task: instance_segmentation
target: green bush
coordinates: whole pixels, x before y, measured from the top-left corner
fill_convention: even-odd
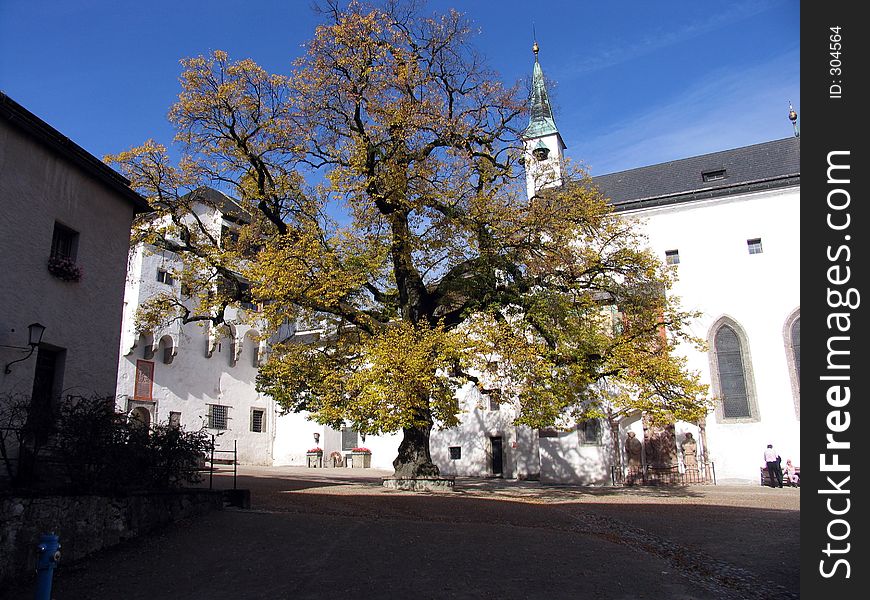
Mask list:
[[[114,398],[71,396],[59,402],[52,420],[37,434],[29,433],[26,426],[18,427],[19,456],[34,456],[37,464],[33,471],[38,477],[15,477],[11,471],[16,462],[3,457],[14,485],[62,487],[82,492],[120,492],[141,489],[167,489],[201,481],[200,467],[211,446],[211,439],[204,430],[190,431],[162,423],[148,428],[140,422],[116,411]],[[10,398],[2,398],[0,403],[16,413],[17,417],[8,419],[10,424],[22,425],[27,422],[28,402],[6,402]],[[46,446],[35,452],[28,449],[30,439],[48,439]],[[18,460],[19,470],[23,463]]]

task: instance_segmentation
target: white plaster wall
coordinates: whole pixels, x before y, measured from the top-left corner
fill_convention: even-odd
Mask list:
[[[282,415],[278,419],[278,427],[274,450],[274,462],[276,466],[284,465],[303,466],[307,465],[306,451],[315,447],[314,432],[320,435],[319,447],[323,450],[323,461],[328,463],[331,452],[338,452],[343,456],[351,451],[342,449],[342,442],[341,432],[319,424],[309,419],[309,412]],[[392,461],[396,458],[402,437],[399,432],[398,434],[368,435],[364,441],[359,437],[359,446],[368,448],[371,452],[371,468],[393,470]]]
[[[148,359],[154,363],[152,419],[156,422],[167,422],[170,412],[181,412],[181,425],[187,430],[197,430],[207,423],[208,404],[229,405],[228,430],[207,430],[216,436],[216,444],[220,449],[231,450],[236,444],[239,462],[246,464],[272,465],[273,444],[277,428],[277,413],[274,401],[270,397],[257,393],[255,386],[259,345],[250,335],[257,332],[247,325],[233,324],[231,334],[219,337],[211,357],[206,356],[209,345],[209,330],[207,325],[193,323],[182,326],[174,325],[140,336],[135,335],[135,306],[157,292],[180,291],[178,281],[171,286],[156,281],[157,270],[178,268],[177,259],[170,253],[159,253],[138,249],[128,277],[124,331],[124,354],[121,358],[118,374],[118,404],[124,410],[134,394],[136,361]],[[254,408],[264,410],[264,432],[251,432],[251,412]],[[165,364],[161,339],[168,335],[177,349],[171,363]],[[153,357],[147,354],[148,346],[153,343]]]
[[[513,422],[515,412],[509,404],[502,404],[498,410],[490,410],[488,399],[477,392],[472,383],[457,391],[463,412],[460,416],[460,426],[448,429],[433,429],[430,439],[430,449],[433,461],[445,475],[458,476],[492,476],[492,466],[490,437],[502,437],[503,461],[503,477],[514,479],[517,475],[518,454],[523,450],[518,442],[517,429]],[[448,449],[452,446],[459,446],[461,450],[461,458],[457,460],[450,459]]]
[[[799,187],[782,189],[634,212],[628,216],[644,218],[650,246],[664,260],[665,250],[679,250],[678,281],[671,294],[681,297],[683,308],[703,311],[702,317],[693,325],[692,332],[709,341],[710,327],[724,314],[734,319],[746,331],[754,376],[759,421],[749,423],[720,423],[712,412],[707,421],[707,438],[718,481],[756,483],[765,445],[772,443],[785,461],[788,457],[800,465],[800,434],[782,329],[790,314],[800,307],[800,200]],[[705,383],[711,383],[709,353],[683,349],[689,360],[689,367],[700,372]],[[747,239],[761,238],[763,254],[748,254]]]
[[[549,483],[574,483],[588,485],[601,485],[611,483],[611,438],[608,426],[602,420],[602,444],[581,444],[579,431],[560,432],[556,437],[544,437],[539,440],[540,447],[541,481]]]
[[[26,352],[5,346],[27,346],[28,325],[36,321],[46,326],[43,345],[65,349],[62,387],[63,393],[111,396],[114,392],[117,372],[125,276],[131,223],[135,211],[131,202],[2,120],[0,127],[0,272],[4,275],[0,293],[0,363],[5,364],[24,356]],[[55,220],[79,232],[76,263],[83,268],[83,279],[78,282],[62,282],[47,271]],[[7,376],[0,367],[0,393],[31,393],[36,360],[35,355],[28,360],[15,364]]]

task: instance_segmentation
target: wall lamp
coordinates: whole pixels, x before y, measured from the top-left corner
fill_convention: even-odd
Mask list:
[[[41,342],[46,327],[39,323],[33,323],[28,326],[29,334],[29,342],[30,350],[28,354],[22,358],[11,362],[6,365],[4,371],[7,374],[11,373],[11,365],[26,360],[30,357]]]

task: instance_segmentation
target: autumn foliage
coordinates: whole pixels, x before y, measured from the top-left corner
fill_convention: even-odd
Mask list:
[[[401,475],[433,474],[427,439],[432,426],[454,426],[461,415],[456,391],[466,385],[516,407],[519,424],[541,427],[593,415],[615,415],[640,408],[658,419],[697,419],[706,412],[705,389],[671,350],[678,343],[698,343],[684,332],[689,318],[667,295],[672,275],[646,249],[641,235],[611,211],[585,174],[566,165],[566,185],[526,199],[520,134],[529,121],[522,86],[504,87],[471,46],[472,28],[457,11],[429,17],[397,2],[380,9],[353,2],[344,9],[327,4],[323,22],[288,75],[269,74],[250,60],[233,61],[222,51],[182,61],[181,94],[170,114],[184,156],[173,165],[163,147],[152,142],[110,158],[152,202],[158,215],[138,224],[137,239],[182,256],[188,298],[164,298],[148,318],[221,321],[245,289],[264,307],[260,317],[275,331],[288,322],[310,333],[279,341],[258,377],[258,385],[289,410],[308,411],[321,423],[351,425],[364,433],[405,432],[396,467]],[[243,215],[232,243],[222,242],[192,211],[199,186],[218,186],[237,199]]]

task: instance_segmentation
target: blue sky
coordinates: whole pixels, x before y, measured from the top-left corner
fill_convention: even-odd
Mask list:
[[[739,2],[688,0],[531,3],[517,0],[462,2],[430,1],[429,10],[456,8],[470,17],[480,32],[476,44],[507,84],[531,75],[533,29],[540,45],[540,62],[550,82],[557,123],[572,159],[582,162],[596,175],[791,136],[793,131],[787,117],[789,100],[800,113],[800,3],[796,0],[762,0]],[[0,89],[97,157],[123,150],[152,138],[169,145],[173,133],[165,117],[178,92],[179,59],[223,48],[234,58],[251,58],[269,70],[286,74],[319,20],[308,0],[155,0],[131,2],[124,0],[0,0]]]

